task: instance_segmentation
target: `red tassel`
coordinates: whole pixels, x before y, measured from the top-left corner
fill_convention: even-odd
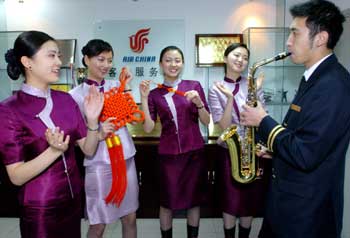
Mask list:
[[[119,207],[125,195],[127,184],[126,166],[126,162],[123,155],[122,145],[121,144],[116,146],[116,152],[118,154],[117,158],[118,172],[118,189],[116,193],[115,200],[115,202],[117,205]]]
[[[111,163],[112,177],[112,181],[111,188],[109,193],[106,197],[105,200],[107,204],[112,202],[113,199],[117,191],[117,179],[118,175],[117,170],[116,155],[117,157],[115,147],[112,147],[108,149]]]
[[[106,203],[114,203],[119,207],[125,196],[127,185],[126,164],[123,153],[122,145],[118,136],[114,136],[111,138],[107,138],[106,141],[109,152],[111,164],[112,174],[112,184],[111,189],[109,193],[105,199]]]

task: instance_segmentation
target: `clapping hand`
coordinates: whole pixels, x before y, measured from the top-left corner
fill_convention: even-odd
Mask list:
[[[45,135],[47,141],[50,146],[51,147],[57,150],[64,152],[68,149],[70,138],[70,137],[71,136],[67,135],[64,140],[64,131],[60,131],[60,129],[61,128],[57,127],[52,129],[49,128],[46,130]]]
[[[89,92],[87,96],[85,97],[84,102],[84,113],[86,117],[88,123],[93,121],[93,124],[97,124],[98,118],[101,112],[103,107],[104,99],[103,93],[99,92],[95,86],[94,85],[89,88]]]
[[[217,88],[228,98],[233,97],[233,95],[231,91],[227,89],[224,85],[219,82],[216,82],[214,83]]]

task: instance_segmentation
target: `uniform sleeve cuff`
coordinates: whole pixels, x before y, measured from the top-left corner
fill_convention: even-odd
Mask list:
[[[268,116],[264,117],[259,126],[259,128],[258,132],[260,136],[260,138],[267,146],[270,151],[273,151],[273,148],[274,142],[278,134],[280,134],[285,128],[274,120],[272,117]]]

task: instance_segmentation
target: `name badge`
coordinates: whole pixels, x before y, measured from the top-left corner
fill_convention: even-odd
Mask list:
[[[293,104],[292,103],[290,108],[295,111],[298,112],[302,111],[301,110],[301,107],[297,105]]]

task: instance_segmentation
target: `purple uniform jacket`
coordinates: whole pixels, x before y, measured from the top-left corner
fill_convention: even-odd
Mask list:
[[[180,154],[199,149],[204,147],[204,141],[199,128],[199,114],[195,104],[189,101],[184,97],[173,93],[169,93],[165,88],[155,88],[150,92],[148,101],[151,118],[156,122],[158,114],[159,116],[162,128],[158,150],[158,154],[164,154],[173,155]],[[199,94],[204,104],[205,108],[209,111],[204,92],[199,82],[191,80],[182,80],[178,85],[177,90],[185,92],[192,90],[196,90]],[[168,99],[164,96],[169,95]]]
[[[47,128],[37,115],[42,111],[46,103],[45,98],[30,95],[20,90],[14,95],[0,103],[0,116],[2,120],[0,127],[2,134],[0,138],[0,158],[5,165],[9,165],[21,161],[27,162],[35,158],[48,148],[48,144],[45,137],[45,132]],[[53,106],[50,116],[55,125],[65,132],[65,135],[70,135],[70,144],[68,149],[65,153],[69,175],[72,186],[73,194],[79,194],[82,187],[82,183],[81,179],[74,155],[74,145],[76,141],[86,136],[86,127],[78,106],[69,94],[62,92],[51,90],[51,95]],[[64,171],[64,166],[61,156],[43,172],[26,183],[20,188],[19,197],[20,204],[27,206],[52,206],[61,202],[71,199],[71,195],[67,177]]]

